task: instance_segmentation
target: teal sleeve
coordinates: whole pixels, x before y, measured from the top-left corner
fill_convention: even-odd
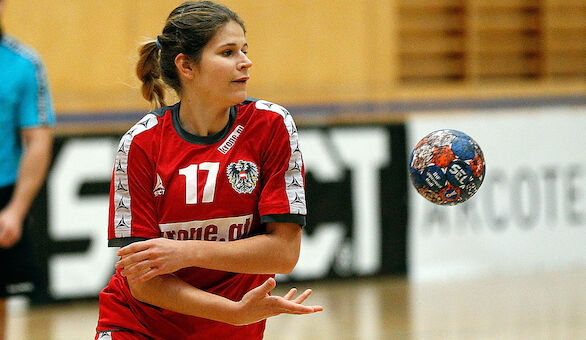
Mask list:
[[[55,115],[48,82],[46,70],[41,60],[37,58],[30,63],[30,67],[23,69],[22,78],[22,85],[18,100],[19,106],[17,111],[19,128],[29,128],[43,126],[53,126],[55,123]]]

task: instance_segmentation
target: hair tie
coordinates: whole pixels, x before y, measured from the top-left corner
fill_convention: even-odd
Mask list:
[[[157,36],[155,43],[157,48],[160,50],[162,49],[162,46],[160,42],[158,37]]]

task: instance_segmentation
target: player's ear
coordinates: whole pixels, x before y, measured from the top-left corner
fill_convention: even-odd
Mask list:
[[[175,58],[175,64],[179,75],[189,80],[193,80],[195,76],[195,64],[191,58],[180,52]]]

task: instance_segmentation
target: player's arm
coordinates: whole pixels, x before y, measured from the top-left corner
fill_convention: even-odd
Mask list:
[[[181,280],[173,275],[169,274],[155,277],[145,282],[129,282],[132,295],[138,300],[152,305],[182,314],[190,315],[236,325],[244,325],[260,321],[269,317],[283,313],[292,314],[308,314],[323,310],[322,306],[306,306],[302,304],[311,293],[308,289],[293,300],[296,290],[292,289],[282,297],[269,295],[270,291],[276,286],[275,280],[270,278],[258,287],[250,291],[239,301],[233,301],[215,294],[209,293],[194,287]]]
[[[195,266],[205,268],[232,272],[261,274],[290,273],[296,265],[299,256],[301,236],[301,227],[294,223],[267,223],[267,233],[230,242],[213,242],[193,240],[187,241],[178,241],[160,238],[134,243],[121,249],[118,253],[122,258],[115,266],[131,281],[144,281],[162,274],[172,273],[182,268]]]
[[[50,164],[53,140],[52,128],[48,127],[37,127],[22,130],[21,134],[23,143],[23,152],[21,159],[18,178],[13,196],[7,208],[15,210],[21,217],[25,216],[44,181]]]
[[[23,144],[23,152],[20,163],[18,177],[12,197],[6,208],[0,211],[0,247],[10,247],[19,240],[21,235],[23,222],[34,199],[43,183],[50,163],[53,137],[51,128],[47,127],[33,128],[25,129],[21,132]]]

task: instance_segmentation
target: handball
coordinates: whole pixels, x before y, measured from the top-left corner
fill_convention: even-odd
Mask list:
[[[482,151],[478,144],[470,137],[464,133],[456,130],[444,129],[432,132],[419,141],[411,153],[409,164],[409,172],[411,181],[417,191],[425,198],[433,203],[440,205],[454,205],[464,202],[470,198],[478,191],[485,177],[485,163]]]

